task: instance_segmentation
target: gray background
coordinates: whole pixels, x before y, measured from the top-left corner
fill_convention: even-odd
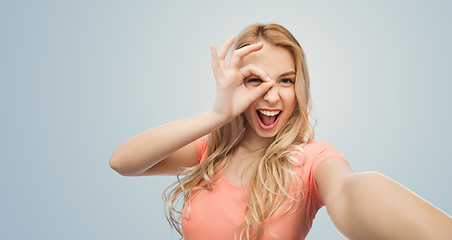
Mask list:
[[[452,84],[450,73],[452,5],[450,1],[315,1],[164,1],[160,3],[149,1],[0,1],[1,148],[0,201],[0,231],[3,239],[178,239],[177,233],[170,230],[163,213],[162,192],[176,178],[172,177],[122,177],[109,168],[108,161],[114,149],[125,140],[149,128],[197,114],[210,108],[214,97],[215,84],[210,67],[209,42],[219,46],[231,35],[254,23],[279,23],[289,29],[300,41],[306,53],[312,84],[312,94],[317,122],[316,139],[328,141],[342,152],[356,171],[379,171],[395,179],[444,211],[451,214],[452,158],[449,153],[452,115],[450,109]],[[342,239],[329,221],[326,210],[322,207],[307,239]]]

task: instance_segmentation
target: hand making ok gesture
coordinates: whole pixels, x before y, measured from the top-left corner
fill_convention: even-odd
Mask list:
[[[228,51],[234,43],[236,39],[233,35],[221,48],[218,54],[215,47],[211,44],[209,45],[212,57],[212,66],[217,85],[215,101],[212,109],[228,122],[236,117],[247,109],[250,104],[268,91],[275,83],[274,81],[270,79],[265,71],[251,64],[240,67],[241,62],[244,57],[254,52],[258,51],[263,48],[263,43],[261,42],[249,45],[233,51],[231,55],[229,64],[227,64],[225,59]],[[264,82],[255,88],[248,88],[243,84],[243,80],[252,75],[259,77]]]

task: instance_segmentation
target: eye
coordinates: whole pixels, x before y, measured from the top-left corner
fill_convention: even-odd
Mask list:
[[[244,83],[248,85],[256,86],[260,85],[263,81],[260,78],[254,77],[246,79],[245,79]]]
[[[280,85],[285,86],[290,86],[294,84],[294,80],[289,78],[284,78],[279,81]]]

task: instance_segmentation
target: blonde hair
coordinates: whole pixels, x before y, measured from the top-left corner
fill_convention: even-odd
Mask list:
[[[297,193],[292,191],[299,184],[301,177],[294,172],[293,167],[302,164],[297,159],[295,152],[303,152],[302,147],[311,142],[315,135],[308,119],[308,112],[310,112],[310,83],[304,53],[300,45],[290,32],[282,26],[275,24],[258,24],[247,27],[238,37],[233,49],[239,49],[245,46],[261,41],[289,50],[294,59],[296,75],[295,88],[297,104],[291,116],[285,125],[273,138],[270,144],[259,153],[260,159],[257,167],[252,176],[248,186],[248,200],[245,212],[245,220],[237,229],[235,239],[262,239],[264,228],[271,234],[276,237],[268,228],[267,220],[286,199],[290,199],[290,204],[284,213],[290,211],[296,201],[300,201],[304,197],[301,191]],[[178,180],[166,189],[164,193],[164,200],[167,204],[165,211],[169,223],[182,235],[180,227],[182,212],[175,209],[175,202],[183,198],[184,205],[190,213],[190,202],[194,195],[199,191],[212,189],[212,185],[219,177],[216,173],[227,165],[229,159],[243,136],[245,129],[244,115],[242,114],[235,119],[207,135],[208,151],[208,156],[202,163],[190,168],[185,169],[182,173],[178,175]]]

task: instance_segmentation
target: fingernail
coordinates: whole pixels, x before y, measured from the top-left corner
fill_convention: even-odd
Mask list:
[[[270,81],[272,80],[270,78],[267,74],[267,80]]]

